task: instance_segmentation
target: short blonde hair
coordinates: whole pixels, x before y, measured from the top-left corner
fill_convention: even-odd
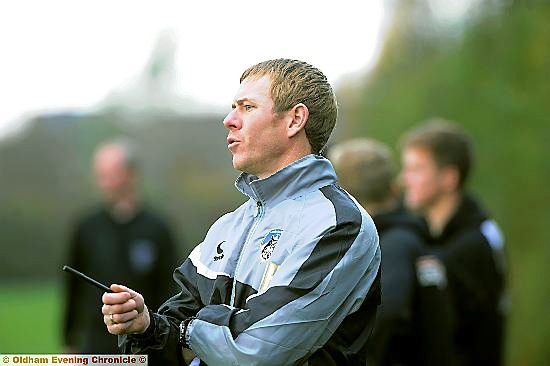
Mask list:
[[[328,157],[333,164],[339,178],[339,182],[341,186],[352,194],[361,202],[366,202],[374,204],[382,203],[388,199],[391,195],[395,173],[395,169],[390,148],[384,144],[375,140],[366,138],[356,138],[336,145],[329,149],[328,153]]]
[[[304,129],[313,153],[319,154],[325,146],[335,126],[337,117],[337,102],[334,92],[325,75],[318,69],[309,64],[302,61],[289,59],[276,59],[262,62],[252,66],[245,71],[240,78],[240,82],[249,77],[260,77],[268,75],[271,81],[270,91],[275,107],[275,113],[280,113],[289,110],[299,103],[306,105],[309,111],[309,118]]]

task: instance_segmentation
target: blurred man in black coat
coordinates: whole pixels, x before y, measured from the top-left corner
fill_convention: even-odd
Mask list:
[[[130,141],[120,140],[106,143],[100,146],[95,153],[93,167],[96,182],[103,199],[100,205],[78,220],[70,238],[67,264],[107,284],[114,282],[125,283],[147,295],[151,305],[156,309],[167,298],[176,293],[172,278],[173,269],[179,261],[172,235],[166,223],[143,204],[137,194],[137,167],[135,147]],[[73,276],[66,276],[66,301],[63,333],[65,352],[105,354],[119,353],[116,336],[106,333],[100,315],[102,292]]]

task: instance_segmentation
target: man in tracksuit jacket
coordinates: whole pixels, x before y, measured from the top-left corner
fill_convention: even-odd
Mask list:
[[[359,204],[336,184],[336,176],[330,162],[317,155],[325,145],[336,121],[337,107],[333,91],[323,73],[302,61],[279,59],[259,63],[245,71],[231,111],[223,122],[229,133],[227,139],[229,149],[233,155],[233,166],[242,172],[236,183],[237,188],[248,197],[247,201],[234,211],[223,216],[210,228],[204,240],[175,272],[174,277],[180,288],[180,293],[170,299],[155,313],[148,309],[141,295],[123,286],[111,285],[114,293],[104,294],[102,312],[109,332],[119,335],[123,352],[149,354],[149,365],[203,364],[214,365],[350,365],[364,363],[364,344],[369,334],[380,298],[379,274],[380,256],[377,233],[371,218]]]

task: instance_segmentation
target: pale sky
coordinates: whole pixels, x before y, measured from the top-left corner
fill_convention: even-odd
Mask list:
[[[350,0],[328,1],[291,0],[238,2],[205,0],[197,1],[168,0],[144,1],[118,0],[114,1],[34,0],[0,1],[0,136],[4,135],[24,118],[44,111],[93,110],[116,91],[131,89],[146,65],[160,33],[169,34],[177,46],[173,86],[178,95],[194,99],[202,103],[228,107],[238,87],[238,77],[248,66],[267,59],[284,57],[301,59],[321,69],[335,86],[346,74],[364,72],[373,63],[380,48],[384,24],[383,0],[354,1]]]

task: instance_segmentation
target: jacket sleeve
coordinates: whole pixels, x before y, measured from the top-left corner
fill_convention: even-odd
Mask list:
[[[356,222],[341,222],[325,231],[322,235],[296,248],[279,266],[272,280],[273,285],[266,290],[250,296],[243,309],[222,305],[209,305],[200,310],[188,327],[186,336],[191,348],[203,362],[213,365],[278,365],[301,364],[314,352],[325,344],[347,315],[358,309],[376,278],[380,262],[380,253],[376,231],[371,221],[368,229],[360,231]],[[280,278],[292,278],[289,283],[281,283]]]
[[[149,364],[166,366],[183,364],[181,348],[179,341],[179,325],[181,321],[197,314],[198,310],[204,306],[201,300],[197,287],[197,273],[192,261],[188,259],[175,271],[174,278],[180,287],[180,292],[168,300],[159,308],[158,313],[150,312],[152,323],[143,335],[119,336],[119,347],[124,354],[147,354],[149,358]]]

